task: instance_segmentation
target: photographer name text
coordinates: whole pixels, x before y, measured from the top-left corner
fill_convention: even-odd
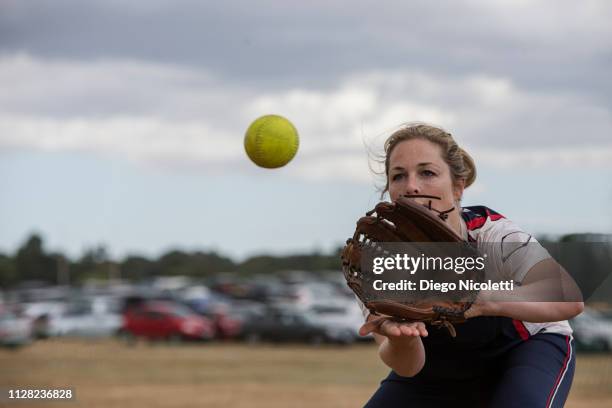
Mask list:
[[[471,280],[460,280],[458,283],[454,282],[436,282],[432,280],[422,280],[417,281],[405,280],[401,280],[397,282],[385,282],[381,280],[375,280],[372,284],[374,290],[379,291],[438,291],[444,293],[451,291],[462,290],[477,291],[481,290],[496,291],[510,291],[514,290],[514,281],[510,280],[504,281],[495,281],[489,280],[485,282],[479,282]]]

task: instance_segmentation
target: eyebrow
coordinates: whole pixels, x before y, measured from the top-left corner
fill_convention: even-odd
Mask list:
[[[423,167],[429,165],[435,165],[434,163],[430,162],[423,162],[416,165],[419,167]],[[391,169],[392,170],[405,170],[404,167],[400,166],[396,166]]]

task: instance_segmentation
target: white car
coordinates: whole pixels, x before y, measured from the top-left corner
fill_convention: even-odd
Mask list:
[[[50,334],[54,336],[100,337],[109,337],[115,335],[123,325],[123,318],[118,309],[118,304],[116,300],[112,298],[101,296],[85,298],[69,303],[63,313],[50,320]]]
[[[17,347],[31,343],[32,337],[31,319],[24,317],[19,317],[12,313],[6,311],[1,313],[0,314],[0,345],[8,347]]]
[[[314,305],[308,309],[308,314],[319,323],[327,327],[333,327],[344,330],[352,334],[353,338],[352,341],[365,341],[373,339],[372,336],[360,336],[358,333],[359,328],[365,323],[360,307],[354,302],[344,302],[327,305]]]
[[[58,318],[63,314],[66,307],[66,303],[62,301],[43,301],[39,302],[35,302],[21,303],[19,306],[25,315],[31,319],[33,326],[33,337],[38,338],[47,338],[53,335],[51,327],[53,321]]]
[[[612,321],[606,319],[597,311],[590,309],[585,309],[585,311],[570,321],[578,347],[586,350],[599,351],[612,351]]]

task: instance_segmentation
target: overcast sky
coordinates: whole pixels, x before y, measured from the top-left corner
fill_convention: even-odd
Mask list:
[[[0,251],[11,252],[34,230],[42,234],[49,248],[78,256],[85,248],[104,243],[116,258],[131,252],[154,256],[170,248],[217,250],[240,259],[253,253],[325,250],[341,244],[353,231],[355,219],[377,202],[376,179],[369,170],[366,148],[379,149],[390,131],[407,121],[426,121],[445,127],[475,157],[479,172],[478,182],[465,193],[464,205],[483,204],[496,209],[533,233],[612,232],[612,80],[612,3],[605,0],[567,1],[246,1],[24,1],[1,0],[0,11]],[[292,119],[300,134],[300,151],[287,167],[273,171],[259,169],[247,160],[242,146],[244,131],[253,119],[272,112]]]

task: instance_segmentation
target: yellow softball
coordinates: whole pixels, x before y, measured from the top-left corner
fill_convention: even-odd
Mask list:
[[[256,165],[266,168],[278,168],[283,166],[290,162],[297,152],[299,145],[299,137],[296,129],[291,122],[282,116],[274,115],[265,115],[255,120],[248,128],[245,135],[244,142],[245,149],[248,156]]]

